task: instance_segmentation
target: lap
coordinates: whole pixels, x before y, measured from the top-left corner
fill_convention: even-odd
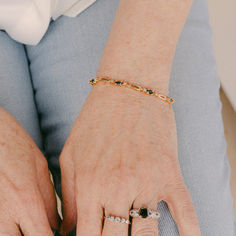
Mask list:
[[[35,105],[33,92],[27,59],[23,45],[16,42],[9,37],[4,31],[0,31],[0,106],[14,116],[24,128],[28,132],[39,147],[42,148],[42,144],[38,120],[38,116]]]
[[[208,20],[207,6],[205,0],[195,0],[192,8],[178,43],[172,69],[170,84],[170,94],[177,100],[173,106],[176,118],[178,138],[179,159],[185,182],[191,194],[197,213],[203,236],[219,236],[224,235],[231,236],[235,234],[234,227],[233,208],[229,182],[230,171],[226,155],[226,150],[221,113],[221,103],[219,97],[219,81],[216,71],[216,66],[211,43],[212,35]],[[35,93],[35,99],[41,119],[41,127],[44,134],[44,144],[48,160],[53,172],[57,190],[60,196],[60,180],[58,157],[67,138],[74,121],[82,107],[91,87],[87,81],[95,76],[97,68],[119,1],[115,0],[110,1],[99,0],[75,18],[63,17],[51,23],[47,33],[39,45],[35,46],[27,46],[27,51],[30,62],[30,67]],[[159,222],[160,236],[178,236],[178,231],[165,203],[161,202],[158,206],[162,216]]]

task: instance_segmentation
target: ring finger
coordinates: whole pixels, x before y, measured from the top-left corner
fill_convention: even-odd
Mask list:
[[[158,236],[158,219],[154,218],[148,218],[137,217],[133,217],[132,220],[131,231],[131,235],[134,236],[139,236],[146,235],[146,236],[150,235],[154,236]],[[150,209],[156,211],[157,211],[157,202],[149,203],[140,203],[134,202],[133,207],[134,209],[144,208],[143,213],[144,217],[146,217],[147,212],[146,211],[145,209]]]
[[[127,221],[128,219],[129,221],[129,213],[130,205],[125,200],[121,201],[116,201],[111,204],[111,206],[105,208],[105,212],[104,213],[106,217],[113,217],[111,218],[105,218],[104,220],[104,224],[102,234],[102,236],[111,236],[109,235],[118,236],[127,236],[128,234],[129,225]]]

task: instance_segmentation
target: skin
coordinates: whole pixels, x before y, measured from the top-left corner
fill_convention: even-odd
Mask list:
[[[46,160],[31,138],[27,133],[13,117],[1,108],[0,109],[0,129],[1,133],[0,138],[0,220],[0,236],[14,236],[18,235],[33,236],[53,236],[51,228],[55,229],[59,227],[59,218],[56,207],[56,200],[52,183],[50,177]]]
[[[77,236],[117,235],[122,236],[128,235],[128,225],[105,220],[102,228],[103,215],[112,215],[129,218],[129,209],[134,208],[145,207],[156,209],[157,204],[161,199],[166,201],[177,224],[181,236],[200,236],[201,234],[195,210],[189,193],[184,183],[179,166],[177,152],[177,140],[176,127],[173,109],[170,105],[154,97],[126,88],[120,88],[110,84],[100,82],[93,87],[71,131],[60,157],[60,164],[62,172],[63,218],[61,232],[64,236],[73,229],[77,223]],[[145,87],[156,88],[163,94],[168,94],[168,89],[171,66],[177,42],[192,3],[188,0],[120,0],[120,1],[98,69],[97,76],[105,76],[137,83]],[[131,232],[131,236],[152,235],[158,235],[157,221],[152,219],[133,218]]]
[[[195,210],[190,195],[184,183],[178,162],[176,125],[172,106],[156,98],[125,88],[116,87],[112,85],[99,83],[91,91],[73,127],[60,156],[60,161],[62,176],[63,212],[63,221],[60,229],[62,234],[66,235],[77,223],[77,236],[128,235],[128,225],[105,220],[102,228],[103,215],[113,215],[128,218],[128,213],[131,208],[147,207],[155,210],[158,202],[165,199],[177,224],[181,236],[201,236]],[[97,71],[97,76],[105,76],[137,83],[145,87],[156,88],[163,94],[168,94],[169,79],[173,57],[178,39],[192,3],[190,0],[121,0]],[[30,137],[12,116],[0,108],[0,215],[0,235],[52,235],[51,228],[58,228],[59,220],[56,210],[56,201],[48,170],[47,162]],[[156,220],[136,218],[132,219],[131,236],[152,235],[158,236],[158,226]]]
[[[172,108],[155,98],[127,89],[98,84],[92,90],[79,116],[65,145],[60,158],[60,163],[62,170],[62,187],[64,220],[61,230],[64,235],[72,230],[77,222],[77,235],[82,236],[88,235],[92,236],[103,235],[128,235],[128,225],[105,220],[103,231],[102,227],[103,214],[108,215],[114,215],[129,218],[128,212],[131,208],[148,207],[155,210],[157,202],[164,199],[168,204],[172,214],[178,225],[181,236],[197,236],[201,235],[191,198],[185,186],[181,175],[177,157],[177,144],[174,114]],[[152,219],[140,219],[134,218],[132,224],[132,235],[158,235],[157,228],[157,221]]]

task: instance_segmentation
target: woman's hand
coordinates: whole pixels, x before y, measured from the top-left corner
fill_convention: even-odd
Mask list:
[[[44,157],[33,141],[27,133],[13,117],[1,108],[0,109],[0,236],[5,235],[14,236],[18,235],[33,236],[49,236],[53,235],[51,227],[55,229],[59,227],[59,218],[57,213],[56,202],[53,186],[51,181],[46,159]]]
[[[102,230],[103,214],[129,218],[129,210],[133,208],[146,207],[156,210],[158,202],[162,200],[167,202],[172,215],[177,223],[181,236],[197,236],[201,235],[191,197],[184,184],[177,157],[177,138],[174,114],[170,105],[156,98],[125,88],[116,87],[112,85],[100,83],[93,87],[89,96],[73,127],[69,137],[63,149],[60,159],[62,174],[63,213],[64,217],[61,230],[64,235],[72,230],[77,222],[77,236],[120,235],[128,236],[128,225],[105,220]],[[157,220],[152,219],[132,218],[131,234],[136,236],[141,235],[158,235]]]

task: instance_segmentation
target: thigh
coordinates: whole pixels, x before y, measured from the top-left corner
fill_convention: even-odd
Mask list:
[[[29,71],[28,66],[25,50],[23,45],[16,42],[9,37],[4,31],[0,31],[0,106],[7,111],[16,118],[23,127],[31,136],[38,146],[42,149],[42,144],[40,132],[37,112],[34,100],[33,90]]]
[[[208,21],[208,15],[205,0],[195,0],[178,44],[172,70],[170,85],[170,94],[174,96],[176,100],[174,107],[176,117],[178,136],[179,158],[185,182],[192,196],[199,220],[203,236],[220,236],[224,235],[231,236],[235,235],[234,226],[232,200],[229,184],[229,167],[225,153],[225,142],[221,117],[221,104],[219,98],[219,82],[216,72],[216,65],[212,51],[211,36],[211,31]],[[27,46],[27,51],[30,62],[30,66],[34,88],[36,92],[35,97],[41,120],[41,127],[45,137],[46,154],[53,172],[57,190],[60,196],[60,178],[58,157],[73,124],[90,90],[88,80],[95,76],[97,68],[118,4],[120,0],[99,0],[75,18],[61,17],[55,22],[51,22],[48,32],[37,47]],[[159,222],[160,236],[178,236],[178,231],[165,203],[161,202],[158,207],[162,215]]]
[[[224,136],[224,131],[221,113],[221,103],[219,95],[220,82],[217,73],[212,44],[212,32],[209,22],[207,3],[205,0],[195,0],[179,40],[176,51],[171,74],[170,92],[176,99],[174,106],[177,127],[178,139],[178,154],[181,167],[185,182],[191,194],[197,213],[202,233],[203,236],[216,236],[227,235],[232,236],[236,234],[236,229],[234,219],[233,205],[232,196],[230,190],[230,169],[226,153],[226,142]],[[169,232],[164,233],[167,229],[167,221],[162,221],[161,224],[163,231],[163,235],[173,235]]]

